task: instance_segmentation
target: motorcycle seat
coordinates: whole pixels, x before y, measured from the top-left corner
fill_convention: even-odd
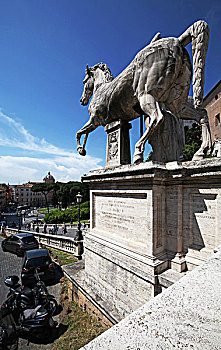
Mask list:
[[[42,306],[43,305],[39,305],[35,308],[29,309],[24,310],[23,313],[24,319],[26,320],[34,318],[37,314],[37,313],[42,314],[43,312],[39,310],[43,309]],[[45,308],[44,311],[45,313]]]

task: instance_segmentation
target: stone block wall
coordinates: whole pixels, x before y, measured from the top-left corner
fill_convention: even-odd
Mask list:
[[[128,314],[135,310],[142,305],[144,300],[149,300],[154,294],[155,279],[152,273],[152,269],[146,264],[139,261],[140,260],[138,255],[136,260],[132,257],[126,256],[126,254],[109,247],[106,247],[94,237],[90,236],[86,238],[85,247],[85,252],[86,256],[85,263],[85,281],[87,285],[99,299],[106,300],[109,305],[108,308],[117,310],[118,320],[122,319]]]
[[[221,320],[220,316],[221,310],[221,250],[219,249],[214,255],[179,281],[151,300],[129,316],[82,348],[80,350],[126,350],[131,349],[135,350],[172,349],[217,350],[221,348]]]
[[[102,325],[106,327],[111,327],[113,324],[109,319],[105,317],[103,313],[86,297],[86,295],[81,292],[71,281],[72,280],[68,280],[68,294],[69,300],[76,302],[82,309],[88,313],[98,321],[101,322]]]
[[[97,299],[107,301],[116,319],[120,320],[170,285],[171,277],[165,273],[169,269],[181,276],[184,271],[189,271],[206,260],[216,246],[221,243],[221,159],[214,159],[195,162],[179,163],[175,162],[163,164],[147,162],[136,166],[128,165],[103,169],[90,173],[82,179],[90,184],[91,204],[91,228],[85,239],[85,263],[84,278],[88,289],[92,290]]]

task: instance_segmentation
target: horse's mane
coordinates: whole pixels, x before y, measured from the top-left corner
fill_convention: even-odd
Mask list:
[[[101,62],[102,63],[99,63],[92,67],[89,67],[90,71],[95,71],[99,68],[100,69],[104,72],[105,78],[105,82],[109,82],[113,80],[114,78],[108,66],[105,64]]]

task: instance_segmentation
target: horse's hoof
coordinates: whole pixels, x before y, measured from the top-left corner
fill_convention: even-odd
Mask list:
[[[80,154],[83,156],[87,155],[86,154],[86,151],[87,150],[83,149]]]
[[[81,147],[78,148],[78,152],[81,156],[85,156],[86,154],[86,150]]]
[[[196,161],[201,160],[205,158],[205,155],[203,154],[194,154],[193,159],[192,157],[192,161]]]
[[[143,162],[143,154],[141,153],[139,154],[134,154],[133,159],[133,164],[139,164]]]

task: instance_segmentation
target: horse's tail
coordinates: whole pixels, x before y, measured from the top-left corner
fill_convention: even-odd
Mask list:
[[[189,27],[179,38],[182,45],[185,46],[191,42],[192,42],[193,69],[193,89],[194,107],[200,107],[203,101],[204,85],[204,79],[205,61],[208,47],[209,37],[209,28],[207,23],[203,20],[199,20]]]

